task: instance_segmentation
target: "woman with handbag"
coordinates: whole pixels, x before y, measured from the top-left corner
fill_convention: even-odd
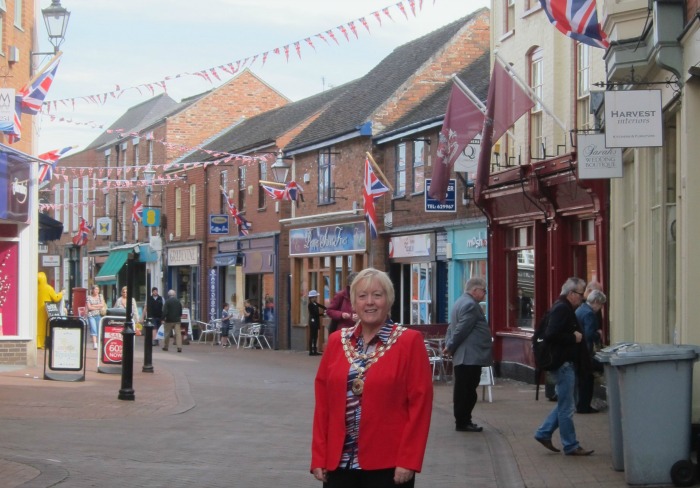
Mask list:
[[[100,288],[97,284],[92,287],[91,293],[86,300],[88,321],[90,328],[90,337],[91,335],[94,350],[98,350],[98,345],[97,340],[99,323],[102,309],[106,305],[100,292]]]

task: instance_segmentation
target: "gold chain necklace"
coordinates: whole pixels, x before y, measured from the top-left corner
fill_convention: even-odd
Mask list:
[[[397,326],[393,329],[386,343],[376,347],[374,351],[370,353],[358,353],[350,340],[348,340],[347,335],[352,335],[357,327],[357,326],[350,329],[345,328],[341,330],[341,341],[345,355],[351,366],[356,369],[358,373],[357,377],[353,380],[351,389],[354,395],[358,396],[362,395],[364,386],[364,376],[367,370],[383,356],[393,345],[404,331],[406,327]],[[359,360],[366,361],[366,366],[357,366],[354,361]]]

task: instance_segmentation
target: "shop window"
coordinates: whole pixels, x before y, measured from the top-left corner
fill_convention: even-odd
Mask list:
[[[431,302],[432,272],[431,263],[415,263],[411,265],[411,275],[410,279],[411,285],[411,311],[410,324],[428,324],[432,323]]]
[[[535,299],[535,253],[533,245],[533,226],[512,228],[508,234],[506,256],[506,287],[508,308],[507,313],[507,322],[510,327],[527,328],[533,328],[535,313],[534,307]]]

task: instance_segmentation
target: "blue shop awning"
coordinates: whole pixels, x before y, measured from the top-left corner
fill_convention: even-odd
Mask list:
[[[147,244],[139,244],[139,250],[138,261],[142,263],[156,262],[158,257],[157,253],[151,249],[151,247]]]
[[[63,223],[54,219],[46,214],[42,213],[39,213],[39,241],[44,243],[50,241],[57,240],[61,238],[63,231]]]
[[[130,249],[118,249],[110,251],[110,254],[95,278],[95,282],[102,285],[116,284],[118,274],[128,258],[129,254],[134,250]]]

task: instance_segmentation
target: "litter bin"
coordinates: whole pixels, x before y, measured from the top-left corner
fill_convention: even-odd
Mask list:
[[[649,484],[671,484],[671,467],[678,461],[690,459],[691,427],[692,374],[693,364],[698,358],[697,347],[688,345],[632,344],[617,350],[610,358],[610,363],[617,371],[621,411],[625,478],[628,484],[634,485]]]
[[[617,369],[611,366],[610,361],[612,355],[620,349],[632,344],[629,343],[619,343],[602,349],[595,354],[596,359],[604,365],[604,373],[608,410],[608,416],[613,469],[617,471],[624,471],[623,441],[621,415],[620,398]]]

